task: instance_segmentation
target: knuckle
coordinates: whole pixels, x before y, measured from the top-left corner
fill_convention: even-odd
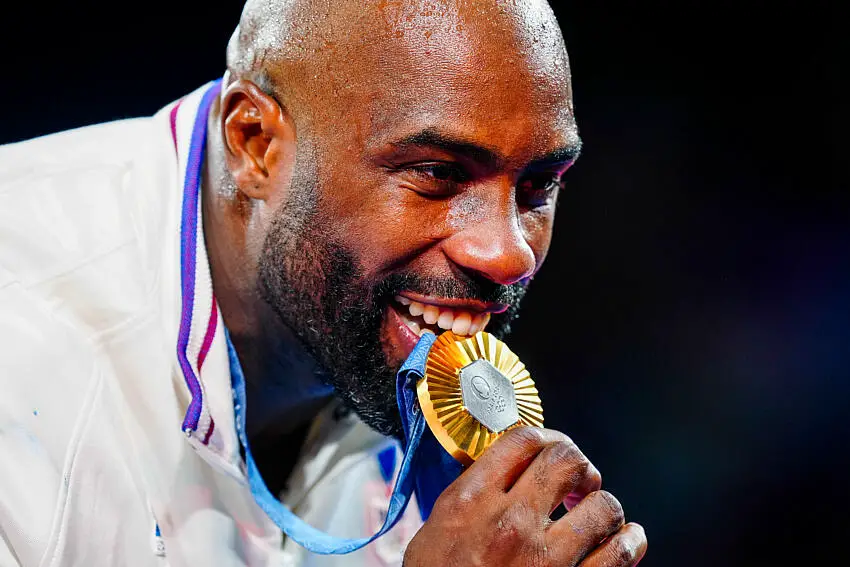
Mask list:
[[[514,544],[521,541],[525,541],[531,537],[531,509],[527,504],[520,502],[512,502],[503,509],[501,513],[497,516],[494,534],[498,541],[504,544]]]
[[[560,440],[552,444],[549,449],[549,464],[554,466],[574,468],[583,471],[588,470],[591,465],[590,462],[574,443],[568,439]]]
[[[510,443],[516,446],[524,452],[535,452],[545,445],[545,437],[538,428],[530,427],[518,427],[508,431],[502,438],[501,443]]]
[[[538,431],[544,440],[544,444],[563,444],[570,445],[577,448],[577,446],[571,438],[562,432],[550,429],[538,429]]]
[[[541,455],[543,461],[538,468],[543,476],[552,476],[558,479],[560,484],[575,486],[583,483],[586,478],[593,477],[595,468],[592,464],[574,443],[558,442],[549,446]]]
[[[616,538],[611,542],[612,548],[610,551],[611,566],[629,565],[637,556],[637,546],[628,538]]]
[[[455,490],[448,489],[442,493],[434,503],[432,516],[440,518],[445,517],[451,517],[455,516],[461,507],[455,494]]]
[[[645,531],[643,527],[639,524],[634,522],[630,522],[627,527],[632,533],[635,539],[641,543],[645,544],[647,540]]]
[[[647,539],[645,531],[643,527],[636,523],[630,523],[625,526],[629,533],[631,541],[635,550],[636,559],[641,559],[646,552],[647,546]]]
[[[594,501],[604,508],[604,513],[611,525],[621,526],[624,522],[625,517],[623,508],[619,501],[611,493],[604,490],[599,490],[592,494]]]
[[[457,518],[463,511],[466,506],[456,498],[448,498],[443,495],[434,504],[432,515],[438,518]]]
[[[563,433],[553,430],[527,426],[523,426],[508,431],[502,438],[516,445],[526,452],[539,452],[542,448],[555,443],[563,442],[572,444],[573,442]]]
[[[473,483],[469,483],[459,484],[455,483],[447,488],[440,496],[435,503],[434,507],[435,511],[439,510],[439,514],[462,515],[477,507],[481,502],[483,498],[483,491],[480,485]]]
[[[466,486],[458,491],[455,496],[455,501],[458,505],[463,506],[473,505],[480,499],[480,491],[468,486]]]
[[[601,486],[602,480],[602,476],[600,471],[590,462],[590,469],[587,473],[591,480],[593,485],[597,487]]]

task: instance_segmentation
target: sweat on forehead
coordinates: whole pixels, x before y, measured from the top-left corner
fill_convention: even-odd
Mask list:
[[[551,10],[544,0],[509,2],[501,0],[433,0],[429,2],[405,0],[248,0],[239,25],[228,46],[228,68],[235,77],[251,79],[285,99],[285,104],[347,98],[370,88],[384,89],[389,79],[396,81],[418,77],[432,83],[455,80],[455,75],[470,76],[483,83],[519,76],[533,76],[537,80],[559,82],[569,97],[569,71],[563,39]]]

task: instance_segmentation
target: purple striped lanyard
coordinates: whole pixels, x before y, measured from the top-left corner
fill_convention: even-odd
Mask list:
[[[190,112],[193,105],[198,104],[194,118],[188,150],[185,154],[182,209],[180,233],[181,293],[182,297],[181,316],[177,342],[177,355],[180,367],[191,395],[191,400],[182,425],[183,431],[190,437],[194,436],[204,444],[208,443],[214,429],[214,424],[205,400],[204,388],[199,378],[201,368],[215,333],[217,311],[206,262],[198,262],[198,254],[206,254],[201,236],[199,190],[206,143],[206,126],[209,109],[222,88],[220,80],[210,84],[198,102],[191,95],[176,105],[171,112],[172,133],[178,150],[178,163],[183,167],[183,161],[178,142],[178,118],[184,112]],[[199,313],[201,298],[209,305],[207,313]],[[198,279],[203,279],[209,289],[198,290]],[[207,294],[202,298],[195,296],[198,292]],[[200,274],[198,270],[207,270],[206,274]]]

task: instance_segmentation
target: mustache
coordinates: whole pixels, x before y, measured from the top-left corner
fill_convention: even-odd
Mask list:
[[[527,289],[527,282],[521,282],[505,285],[496,283],[482,277],[474,277],[459,271],[454,277],[430,277],[409,273],[403,273],[393,274],[381,281],[374,291],[374,298],[376,302],[392,297],[405,290],[420,294],[460,300],[476,300],[488,303],[497,303],[516,308],[519,304]]]

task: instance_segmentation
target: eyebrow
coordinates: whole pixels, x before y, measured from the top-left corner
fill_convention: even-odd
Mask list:
[[[538,159],[533,160],[527,167],[527,169],[536,169],[559,164],[571,164],[580,156],[582,145],[581,138],[577,138],[576,142],[568,146],[562,147],[550,152]]]
[[[415,146],[437,148],[450,153],[463,156],[489,167],[498,167],[507,161],[504,155],[497,151],[472,141],[446,134],[432,128],[428,128],[394,142],[391,144],[398,147]],[[571,163],[578,158],[581,148],[581,140],[577,138],[576,143],[556,149],[539,158],[534,159],[527,167],[527,169],[535,169],[558,164]]]

